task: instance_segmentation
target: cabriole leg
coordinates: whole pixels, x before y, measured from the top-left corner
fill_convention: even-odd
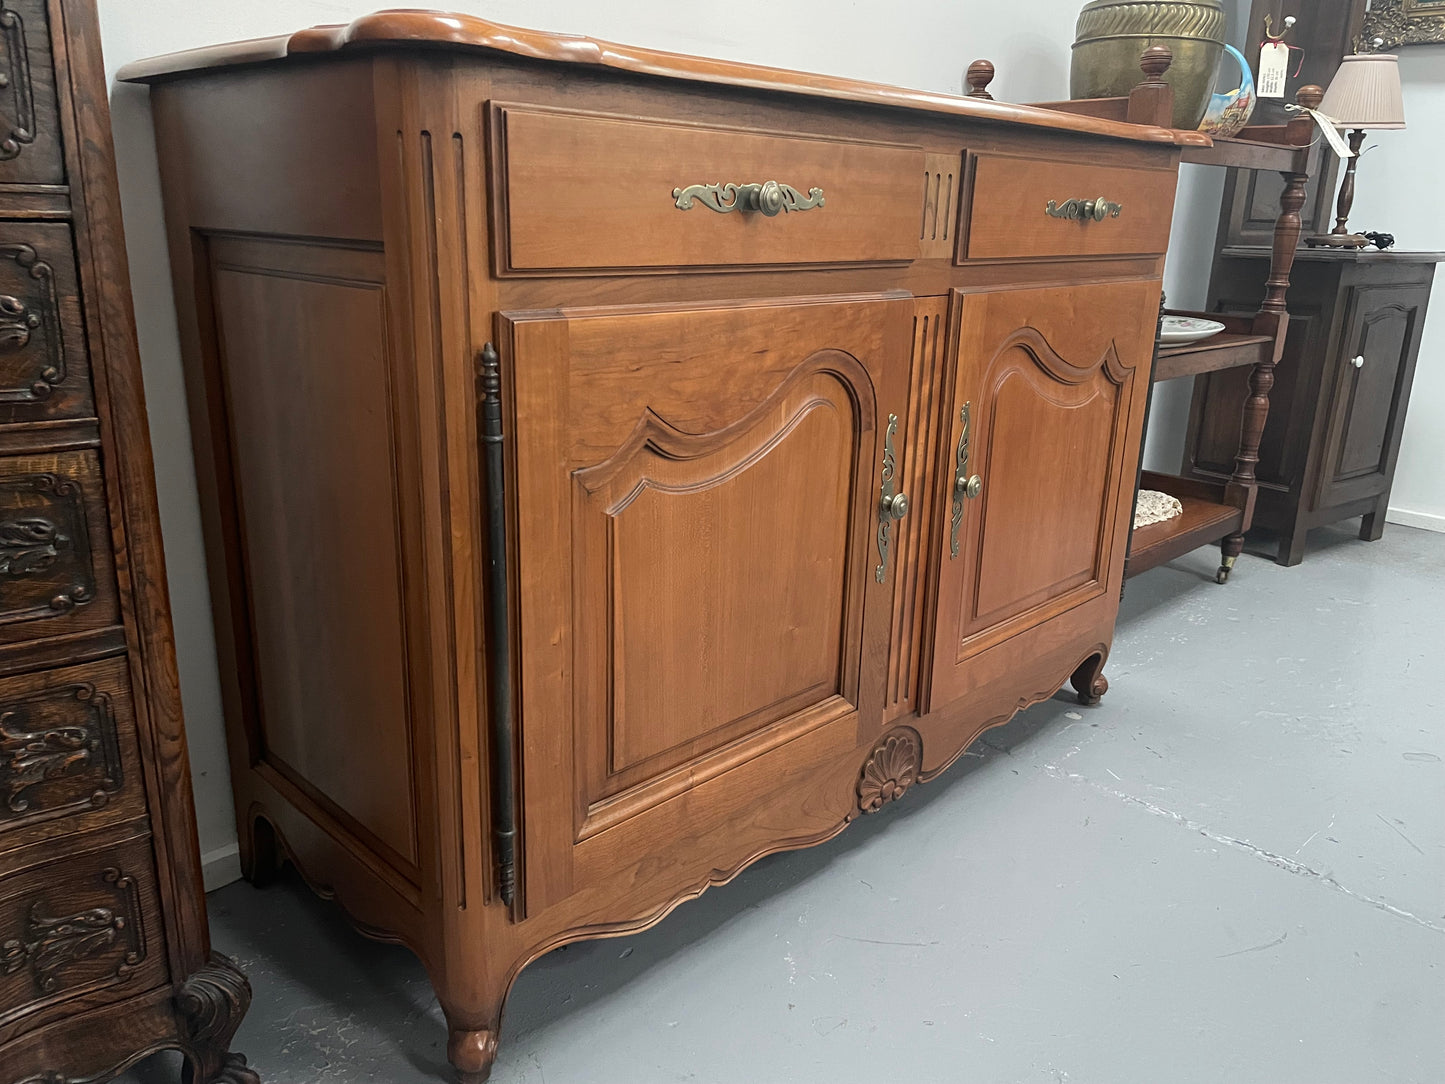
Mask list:
[[[1070,680],[1080,703],[1087,706],[1097,705],[1108,689],[1108,683],[1103,674],[1105,659],[1104,654],[1094,654],[1084,661],[1073,673]]]
[[[505,989],[499,989],[463,1005],[452,998],[442,999],[442,1007],[448,1026],[448,1058],[456,1072],[459,1084],[481,1084],[489,1078],[497,1050]]]
[[[230,1043],[251,1002],[251,990],[248,980],[228,957],[213,951],[208,963],[185,980],[176,996],[176,1004],[185,1022],[187,1042],[182,1076],[183,1084],[261,1084],[258,1074],[248,1067],[242,1055],[230,1052]]]

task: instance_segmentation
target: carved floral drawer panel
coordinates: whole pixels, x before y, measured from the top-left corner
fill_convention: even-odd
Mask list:
[[[102,481],[97,454],[89,450],[36,456],[0,457],[0,645],[115,624],[119,619]]]
[[[46,0],[0,0],[0,184],[58,184],[64,181],[53,56],[50,47]]]
[[[52,822],[62,821],[67,829],[81,830],[133,818],[145,812],[127,663],[123,657],[93,663],[14,676],[0,680],[0,873],[7,867],[3,852],[44,838],[55,830]]]
[[[32,855],[29,864],[0,878],[0,1045],[12,1038],[22,1023],[27,1028],[150,989],[167,978],[166,958],[149,834],[140,834],[117,843],[108,841],[64,858],[50,852]]]
[[[4,220],[0,222],[0,424],[93,417],[95,412],[75,267],[71,229],[64,223]]]

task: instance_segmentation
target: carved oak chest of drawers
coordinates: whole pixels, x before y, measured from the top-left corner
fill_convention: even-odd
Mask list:
[[[490,1070],[506,990],[527,961],[570,940],[636,931],[767,853],[820,842],[944,770],[980,732],[1069,683],[1096,702],[1115,621],[1179,152],[1190,134],[537,34],[458,15],[390,12],[292,35],[140,63],[121,74],[152,86],[218,625],[244,867],[259,880],[285,855],[371,934],[407,943],[427,965],[450,1026],[450,1059],[468,1082]]]
[[[153,1050],[173,1046],[186,1052],[192,1081],[245,1083],[256,1079],[226,1048],[250,997],[244,978],[209,948],[139,363],[136,350],[95,11],[88,0],[0,0],[0,1084],[64,1084],[104,1080]]]

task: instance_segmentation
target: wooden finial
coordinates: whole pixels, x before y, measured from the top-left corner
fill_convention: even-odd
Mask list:
[[[966,81],[969,87],[967,96],[992,100],[992,96],[986,88],[995,76],[995,65],[988,60],[980,59],[969,64],[966,73]]]
[[[1157,83],[1162,81],[1162,77],[1171,65],[1173,58],[1171,50],[1167,46],[1160,44],[1149,46],[1142,54],[1140,61],[1140,67],[1146,78],[1146,82]]]
[[[1313,110],[1318,108],[1323,98],[1324,92],[1319,85],[1309,84],[1299,88],[1297,92],[1297,103],[1302,107]]]

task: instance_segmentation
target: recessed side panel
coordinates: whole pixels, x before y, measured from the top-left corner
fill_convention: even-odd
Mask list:
[[[240,553],[254,670],[253,683],[252,755],[297,788],[314,805],[402,870],[415,866],[417,853],[398,490],[395,469],[395,412],[385,324],[384,259],[379,248],[260,238],[214,238],[210,245],[218,368],[231,436]]]

